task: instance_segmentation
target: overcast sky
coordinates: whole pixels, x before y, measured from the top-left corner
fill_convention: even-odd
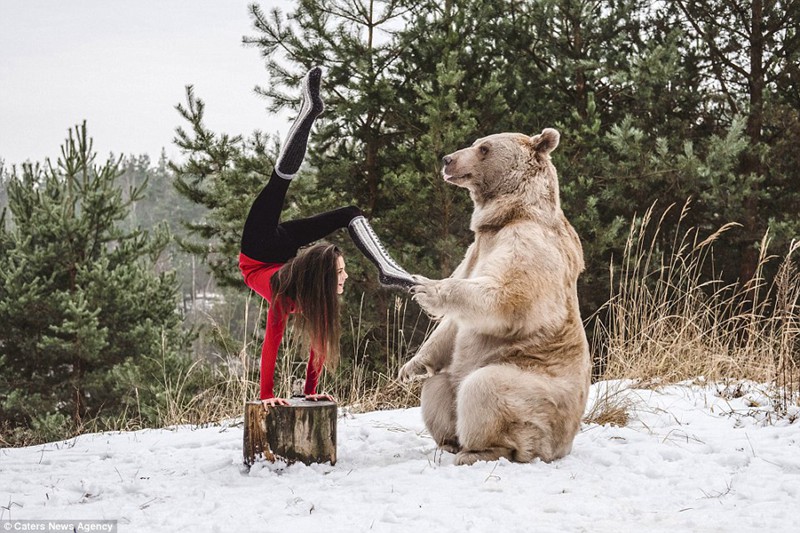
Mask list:
[[[179,155],[172,143],[175,127],[184,123],[173,106],[185,101],[185,85],[193,84],[197,95],[206,102],[206,124],[214,131],[245,135],[257,129],[270,133],[287,131],[286,118],[267,115],[265,100],[254,93],[254,86],[268,82],[259,50],[241,45],[241,36],[254,34],[246,6],[254,0],[0,0],[0,156],[7,168],[26,160],[43,161],[46,156],[55,159],[69,128],[85,120],[102,160],[109,154],[149,154],[155,161],[164,147],[171,158]],[[292,0],[261,0],[262,7],[293,6]]]

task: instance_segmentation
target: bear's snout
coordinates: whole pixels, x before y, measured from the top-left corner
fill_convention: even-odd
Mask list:
[[[442,160],[443,165],[442,172],[443,177],[445,181],[450,182],[455,178],[461,177],[455,175],[457,171],[455,167],[457,167],[456,161],[454,156],[457,154],[451,154],[443,157]]]

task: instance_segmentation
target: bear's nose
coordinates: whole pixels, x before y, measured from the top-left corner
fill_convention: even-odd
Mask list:
[[[449,165],[452,161],[452,157],[448,156],[444,156],[442,160],[444,165]]]

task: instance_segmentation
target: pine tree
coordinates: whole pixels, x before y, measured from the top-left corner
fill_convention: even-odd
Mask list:
[[[317,170],[320,188],[329,188],[330,206],[356,203],[370,216],[378,216],[394,204],[382,183],[382,170],[387,164],[382,155],[386,146],[392,143],[395,133],[388,125],[391,115],[397,112],[393,105],[396,89],[391,71],[399,53],[392,35],[404,11],[399,0],[299,0],[290,17],[274,9],[269,17],[255,4],[250,8],[257,35],[243,39],[245,43],[258,48],[265,58],[270,84],[258,91],[268,99],[270,111],[299,108],[299,100],[286,95],[285,88],[294,89],[309,68],[318,64],[326,69],[323,85],[326,111],[317,124],[318,134],[312,138],[313,148],[309,150],[308,161]]]
[[[135,187],[123,194],[118,182],[120,160],[109,160],[99,166],[84,124],[70,131],[57,164],[24,164],[19,175],[14,168],[8,185],[10,221],[0,229],[0,353],[3,371],[0,380],[0,417],[18,427],[29,425],[57,436],[66,429],[79,427],[89,419],[118,416],[128,408],[145,416],[158,408],[157,378],[167,367],[173,370],[189,363],[182,355],[188,340],[176,311],[175,274],[154,272],[153,265],[170,238],[167,233],[122,229],[132,202],[142,197],[143,187]]]
[[[267,154],[267,138],[257,131],[246,142],[241,135],[231,136],[212,132],[203,124],[205,103],[194,94],[193,88],[188,86],[186,104],[179,104],[176,109],[189,124],[189,129],[177,127],[175,142],[187,158],[183,163],[170,162],[169,167],[174,175],[174,186],[178,193],[192,202],[205,207],[205,213],[196,219],[183,220],[189,235],[179,241],[184,249],[203,258],[221,286],[242,286],[237,262],[242,228],[251,203],[268,179],[274,157]]]
[[[674,5],[679,9],[674,19],[684,27],[689,38],[686,53],[697,53],[702,60],[703,87],[708,108],[707,122],[727,129],[739,117],[744,117],[744,128],[747,144],[739,155],[737,169],[729,186],[741,200],[741,207],[735,220],[743,225],[734,244],[735,254],[740,257],[738,272],[740,280],[747,281],[754,275],[758,261],[757,245],[772,221],[773,226],[794,229],[794,233],[784,234],[784,238],[795,236],[800,228],[793,210],[775,209],[775,204],[787,207],[787,200],[795,205],[800,198],[791,183],[795,180],[774,171],[772,145],[779,144],[794,127],[793,120],[783,121],[779,110],[792,92],[797,92],[797,79],[792,77],[800,51],[800,40],[797,29],[800,25],[800,0],[753,0],[745,4],[718,0],[713,1],[677,0]],[[797,108],[795,100],[795,108],[783,109],[796,117]]]
[[[176,240],[186,237],[182,221],[192,222],[201,220],[207,210],[204,206],[193,203],[178,193],[174,185],[175,180],[165,153],[161,155],[155,166],[148,155],[131,156],[125,157],[120,166],[121,174],[118,180],[124,191],[139,189],[144,189],[140,198],[131,202],[129,213],[122,227],[127,230],[140,229],[153,232],[163,231],[165,227],[174,238],[170,242],[156,265],[158,270],[175,270],[184,296],[195,299],[197,287],[208,287],[210,274],[206,269],[198,267],[193,255],[182,249]],[[123,199],[128,200],[124,193]]]
[[[7,191],[8,185],[8,178],[2,159],[0,159],[0,227],[2,227],[5,213],[7,211],[8,203],[8,195]]]

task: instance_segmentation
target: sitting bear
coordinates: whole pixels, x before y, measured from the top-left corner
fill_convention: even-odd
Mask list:
[[[559,144],[560,134],[549,127],[533,137],[516,133],[503,133],[481,138],[471,146],[444,157],[443,178],[447,182],[468,190],[474,204],[470,228],[475,236],[462,261],[449,278],[435,281],[415,275],[414,298],[429,315],[441,320],[413,358],[400,369],[399,379],[408,380],[423,373],[428,376],[422,388],[421,405],[425,424],[438,445],[457,454],[456,465],[501,458],[527,463],[536,457],[549,462],[569,454],[586,405],[591,369],[589,349],[579,310],[577,280],[584,267],[581,241],[561,210],[557,174],[549,154]]]

